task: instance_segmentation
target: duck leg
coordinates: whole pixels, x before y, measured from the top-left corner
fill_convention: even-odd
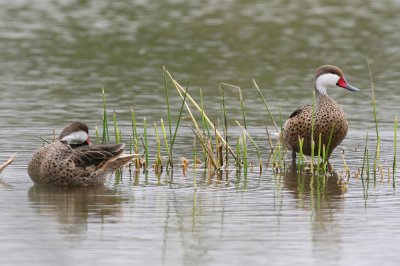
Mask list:
[[[292,164],[296,164],[296,151],[292,150]]]

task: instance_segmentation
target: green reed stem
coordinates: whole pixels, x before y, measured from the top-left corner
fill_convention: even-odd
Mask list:
[[[367,182],[367,186],[369,186],[370,174],[370,168],[369,157],[369,153],[368,148],[366,152],[366,156],[367,166],[366,164],[367,170],[366,168],[367,174],[367,179],[366,177]]]
[[[370,77],[371,91],[372,102],[374,118],[376,133],[377,141],[375,153],[374,164],[373,175],[374,173],[374,187],[376,184],[376,170],[378,166],[380,159],[380,139],[379,135],[378,124],[376,108],[376,102],[374,90],[374,85],[372,76],[372,72],[370,63],[367,57],[366,59]]]
[[[222,146],[219,136],[218,138],[218,135],[215,135],[215,141],[216,157],[217,165],[217,169],[220,169],[222,167],[223,163],[222,149],[219,148]]]
[[[138,146],[138,138],[136,122],[135,114],[132,106],[131,108],[131,119],[132,133],[132,137],[134,141],[135,150]],[[137,152],[138,152],[138,151],[134,151]]]
[[[237,157],[235,161],[236,163],[236,168],[237,170],[241,168],[241,167],[240,163],[241,165],[240,158],[241,152],[240,137],[238,137],[237,142],[236,149],[236,153]]]
[[[244,171],[244,175],[247,176],[248,169],[247,152],[247,142],[246,135],[242,130],[242,139],[243,155],[243,163]]]
[[[116,113],[114,109],[113,116],[113,121],[115,136],[115,143],[119,144],[120,142],[121,144],[121,139],[119,127],[117,126],[117,122]]]
[[[319,133],[318,142],[318,149],[317,153],[318,151],[317,166],[317,173],[319,173],[320,169],[320,162],[321,154],[322,138],[322,133]]]
[[[279,103],[278,107],[279,111],[279,124],[282,132],[283,128],[283,122],[282,113],[281,106]]]
[[[203,98],[202,90],[200,87],[200,97],[201,115],[203,127],[203,136],[207,136],[208,140],[209,139],[211,138],[211,134],[207,123],[206,121],[204,109],[204,105]],[[206,151],[203,148],[204,163],[205,167],[207,164],[208,156]]]
[[[374,188],[376,185],[376,180],[377,172],[377,168],[379,167],[378,163],[379,165],[380,157],[380,138],[378,138],[377,141],[376,150],[374,158],[374,167],[373,171],[374,177],[373,176],[374,180]]]
[[[195,193],[197,190],[197,178],[196,174],[197,164],[197,160],[196,143],[196,138],[194,138],[193,141],[193,151],[194,155],[193,170],[193,175],[194,189]]]
[[[98,128],[96,125],[95,130],[96,138],[96,142],[97,144],[100,143],[100,140]]]
[[[170,152],[169,147],[168,140],[165,128],[164,122],[162,118],[161,119],[161,126],[164,140],[165,144],[165,147],[168,158],[168,160],[172,160],[172,158],[170,158]]]
[[[331,143],[332,140],[335,127],[335,122],[334,124],[333,122],[332,127],[330,131],[329,139],[328,140],[328,144],[326,149],[324,153],[323,154],[323,162],[325,163],[327,161],[329,153],[330,153],[330,149]]]
[[[303,152],[304,138],[300,138],[300,135],[299,137],[299,149],[298,164],[298,168],[299,170],[303,168],[304,166],[304,156]]]
[[[246,116],[245,111],[243,98],[241,88],[240,90],[240,86],[238,90],[239,92],[239,96],[241,108],[243,120],[245,130],[246,128],[247,130]]]
[[[183,109],[186,103],[187,92],[189,87],[189,81],[188,81],[186,89],[183,96],[181,94],[182,99],[181,108],[180,106],[179,115],[176,124],[173,136],[171,141],[170,142],[170,149],[169,164],[172,168],[173,166],[173,151],[174,145],[179,127],[183,112]],[[168,71],[167,72],[168,74]]]
[[[145,159],[146,165],[145,168],[147,172],[149,165],[149,157],[148,142],[147,125],[146,118],[144,118],[144,125],[143,123],[144,131],[144,143],[145,155]]]
[[[313,175],[314,160],[315,144],[314,138],[315,122],[315,91],[313,92],[312,105],[312,119],[311,136],[311,171]]]
[[[365,142],[365,145],[363,157],[363,162],[361,172],[361,178],[363,181],[364,170],[367,156],[368,150],[368,128],[367,130]]]
[[[222,96],[222,107],[223,111],[224,129],[224,134],[225,142],[228,143],[228,131],[227,120],[226,109],[225,102],[224,91],[220,85],[220,89]],[[227,145],[225,145],[225,159],[226,165],[224,166],[228,167],[228,156],[229,152],[227,147],[229,146]]]
[[[160,174],[161,172],[160,166],[161,167],[162,167],[161,152],[161,142],[158,134],[157,125],[158,124],[154,123],[155,134],[157,146],[156,158],[154,166],[154,169],[156,174]],[[159,179],[158,181],[160,181]]]
[[[169,135],[170,139],[169,140],[171,144],[172,142],[172,128],[171,115],[170,111],[169,96],[169,91],[167,79],[166,70],[165,66],[163,66],[164,83],[165,89],[165,93],[167,108],[167,115],[168,121]]]
[[[396,114],[394,124],[394,154],[393,165],[392,174],[393,184],[393,188],[395,188],[396,184],[395,175],[396,169],[397,145],[397,137],[398,119]]]
[[[372,101],[374,117],[375,126],[377,139],[379,139],[378,123],[377,116],[376,107],[376,103],[374,89],[374,85],[372,76],[372,72],[370,63],[368,57],[367,60],[367,64],[369,72],[370,78]]]
[[[260,149],[258,145],[256,143],[251,137],[246,129],[242,127],[238,121],[236,120],[237,125],[241,128],[242,131],[252,143],[256,149],[257,156],[259,161],[260,172],[262,172],[262,159]]]
[[[135,166],[136,170],[139,170],[141,166],[141,163],[139,155],[139,141],[138,139],[139,137],[137,133],[137,128],[135,115],[133,107],[131,105],[131,121],[132,131],[133,149],[133,153],[137,154],[137,156],[135,162]]]
[[[102,91],[103,109],[103,131],[102,142],[104,143],[109,142],[109,138],[108,123],[107,115],[106,98],[104,88],[105,87],[102,87]]]
[[[200,98],[201,114],[203,126],[203,133],[205,136],[207,132],[207,137],[210,138],[211,136],[211,134],[208,125],[206,121],[205,115],[204,108],[203,96],[201,88],[200,89]]]
[[[129,137],[129,153],[132,154],[133,154],[134,150],[133,149],[133,139],[131,134]]]
[[[269,116],[274,125],[277,132],[281,131],[279,130],[277,125],[271,112],[269,109],[268,105],[260,89],[255,80],[256,79],[253,79],[253,83],[259,94],[266,108],[267,112],[267,113]],[[282,126],[281,124],[281,128],[282,130]]]
[[[171,75],[167,70],[167,73],[169,77],[172,81],[174,84],[175,86],[182,99],[183,97],[181,92],[186,92],[182,87]],[[227,144],[219,132],[214,126],[210,119],[204,113],[204,117],[209,126],[220,136],[223,141],[224,145],[227,145]],[[200,107],[188,93],[186,93],[188,98],[196,108],[197,109],[201,112],[202,112],[202,109]],[[236,156],[234,152],[230,146],[228,145],[228,147],[229,151],[234,158],[235,160],[236,158]],[[189,112],[190,110],[190,109],[187,104],[186,106]],[[192,117],[192,119],[194,118],[191,113],[190,111],[189,113]]]

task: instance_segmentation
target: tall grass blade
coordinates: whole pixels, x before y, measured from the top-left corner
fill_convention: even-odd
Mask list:
[[[164,122],[162,118],[161,119],[161,125],[163,136],[165,143],[165,147],[168,158],[168,160],[172,160],[172,158],[170,158],[170,152],[169,147],[168,140],[165,128]]]
[[[144,125],[143,123],[144,131],[144,141],[145,157],[145,168],[146,172],[147,172],[149,165],[149,157],[148,142],[147,125],[146,118],[144,118]]]
[[[242,137],[243,157],[243,161],[244,175],[245,179],[247,177],[248,169],[247,152],[247,142],[246,135],[242,130]]]
[[[396,172],[396,168],[397,150],[397,134],[398,124],[398,120],[397,116],[395,116],[394,127],[394,150],[393,167],[392,172],[393,178],[392,176],[393,182],[393,188],[395,188],[396,184],[395,174]]]
[[[161,142],[158,134],[157,125],[158,124],[154,123],[155,135],[156,139],[157,147],[156,157],[154,165],[154,170],[158,178],[158,183],[160,183],[160,176],[162,172],[162,168],[161,151]]]
[[[185,107],[186,102],[187,92],[189,84],[189,82],[188,81],[187,87],[183,96],[181,94],[182,99],[182,103],[180,109],[178,118],[176,124],[173,136],[170,142],[170,146],[169,151],[170,151],[169,160],[169,164],[173,169],[173,151],[174,145],[179,127],[182,116],[183,110],[184,105]],[[166,73],[170,74],[169,73],[168,70]]]
[[[182,99],[183,97],[182,92],[186,92],[177,81],[173,78],[171,74],[167,71],[167,74],[174,84],[181,97]],[[208,115],[204,114],[204,117],[209,126],[220,136],[225,146],[226,145],[227,145],[226,141],[222,138],[222,136],[219,132],[214,126],[213,124],[207,116]],[[186,93],[187,97],[192,103],[199,111],[200,112],[202,112],[202,109],[200,107],[189,94],[190,93]],[[236,158],[236,157],[235,153],[229,145],[228,146],[229,151],[234,158],[235,160]],[[187,109],[188,107],[190,111],[190,108],[186,105]]]
[[[245,130],[246,128],[247,130],[246,116],[245,111],[243,98],[241,89],[240,88],[239,86],[239,95],[241,108],[243,120]]]
[[[100,139],[98,127],[96,125],[95,129],[96,143],[99,144],[100,143]]]
[[[376,108],[376,102],[374,90],[374,85],[372,75],[372,71],[370,62],[368,58],[368,56],[366,59],[370,77],[371,91],[372,102],[374,118],[376,133],[377,142],[376,147],[374,159],[374,167],[373,171],[374,177],[374,186],[376,186],[376,176],[377,168],[379,168],[380,164],[380,139],[379,135],[378,124]]]
[[[237,125],[241,128],[242,131],[252,143],[256,149],[257,156],[259,161],[260,172],[262,172],[262,159],[260,149],[256,142],[251,137],[246,129],[242,127],[238,121],[236,120]]]
[[[163,66],[164,82],[165,89],[165,93],[167,108],[167,114],[168,122],[169,132],[170,140],[169,138],[170,144],[172,141],[172,128],[171,115],[170,111],[169,96],[169,90],[167,80],[166,70],[165,66]]]
[[[273,123],[276,130],[278,132],[280,131],[270,110],[269,109],[268,105],[260,89],[255,80],[256,79],[253,79],[253,83],[259,94],[266,108],[268,114],[270,118]],[[282,130],[282,126],[281,124],[281,128]]]
[[[368,128],[367,130],[365,142],[365,144],[363,156],[363,160],[361,172],[361,178],[363,182],[363,180],[364,170],[366,162],[367,155],[368,149]]]
[[[225,104],[225,94],[223,89],[220,85],[220,89],[222,96],[221,98],[222,102],[223,117],[224,125],[224,134],[225,142],[228,143],[228,133],[227,116]],[[225,166],[227,169],[228,165],[228,156],[229,152],[228,149],[228,145],[225,145]]]
[[[315,91],[313,92],[312,105],[312,114],[311,123],[312,121],[311,130],[311,172],[314,176],[314,164],[315,146],[314,136],[315,124]]]
[[[197,190],[197,177],[196,173],[197,167],[197,161],[196,144],[196,138],[194,138],[193,141],[193,151],[194,155],[193,166],[193,172],[194,192],[198,191]]]
[[[206,121],[204,109],[204,105],[203,98],[202,90],[200,87],[200,98],[201,114],[203,126],[203,134],[208,136],[208,138],[212,138],[211,137],[210,131],[208,125]]]
[[[109,142],[109,138],[108,123],[107,115],[106,98],[104,88],[105,87],[102,87],[102,91],[103,109],[103,131],[102,142],[105,143]]]
[[[119,144],[120,142],[121,144],[121,138],[120,138],[121,136],[119,128],[117,125],[117,122],[116,113],[114,109],[113,118],[113,122],[115,134],[115,143]]]

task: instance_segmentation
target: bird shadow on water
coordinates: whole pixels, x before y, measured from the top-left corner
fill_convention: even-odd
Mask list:
[[[36,210],[40,215],[54,217],[56,222],[60,225],[60,228],[63,233],[72,235],[87,232],[90,218],[90,223],[105,223],[105,219],[109,223],[116,222],[121,213],[121,204],[124,200],[117,192],[104,186],[92,188],[84,187],[66,187],[39,185],[33,185],[28,192],[28,196],[29,200],[32,204],[32,208]]]

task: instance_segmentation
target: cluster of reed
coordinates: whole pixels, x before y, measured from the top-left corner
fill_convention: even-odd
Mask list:
[[[219,86],[223,125],[219,129],[219,123],[211,121],[205,111],[202,92],[200,88],[200,99],[198,103],[189,93],[189,86],[183,88],[166,69],[164,69],[165,89],[165,95],[167,110],[167,124],[161,117],[159,126],[154,122],[154,135],[157,145],[154,163],[149,163],[149,146],[148,142],[149,132],[146,119],[143,119],[143,134],[138,134],[136,118],[133,108],[131,108],[131,118],[132,132],[129,137],[129,149],[132,154],[137,154],[132,164],[137,172],[147,173],[151,166],[154,170],[155,174],[159,177],[165,168],[168,174],[173,171],[176,160],[174,152],[174,146],[185,109],[192,123],[191,129],[193,133],[193,168],[202,167],[207,170],[210,176],[220,173],[232,166],[239,172],[246,174],[253,169],[255,165],[261,174],[264,166],[260,147],[256,140],[252,138],[247,129],[245,106],[240,87],[224,83]],[[225,89],[233,89],[237,91],[241,106],[242,122],[235,121],[242,133],[238,136],[230,136],[228,129],[227,111],[225,107]],[[116,112],[113,113],[113,120],[109,122],[105,93],[103,88],[102,92],[103,104],[102,135],[96,127],[96,142],[101,143],[106,143],[110,141],[109,123],[113,125],[114,129],[115,143],[122,143],[122,133],[118,125]],[[266,128],[269,146],[270,155],[268,159],[267,166],[271,163],[278,172],[284,166],[284,150],[279,143],[274,145],[267,128]],[[176,90],[181,100],[177,121],[172,121],[170,101],[170,94],[171,86]],[[253,80],[254,85],[260,96],[266,108],[266,115],[272,121],[278,133],[279,129],[256,82]],[[257,162],[249,161],[248,146],[252,144],[256,152]],[[189,167],[189,160],[181,157],[180,162],[184,175]],[[158,134],[160,125],[162,134]],[[195,153],[200,150],[200,156]],[[235,139],[231,144],[230,139]]]
[[[384,166],[382,165],[380,156],[381,140],[379,133],[379,129],[377,115],[376,105],[375,90],[372,75],[371,65],[367,57],[367,62],[370,78],[371,91],[371,95],[373,114],[375,127],[376,139],[376,143],[373,157],[372,172],[372,178],[374,187],[376,187],[378,176],[379,174],[381,182],[383,182],[385,174],[384,173]],[[367,128],[365,140],[365,144],[361,169],[358,168],[355,176],[361,178],[365,194],[366,197],[371,179],[370,151],[368,147],[369,137],[369,132]],[[393,161],[392,166],[387,168],[388,178],[387,177],[388,182],[392,181],[393,188],[397,187],[396,186],[396,177],[397,143],[397,137],[398,119],[395,115],[394,122],[393,153]]]

